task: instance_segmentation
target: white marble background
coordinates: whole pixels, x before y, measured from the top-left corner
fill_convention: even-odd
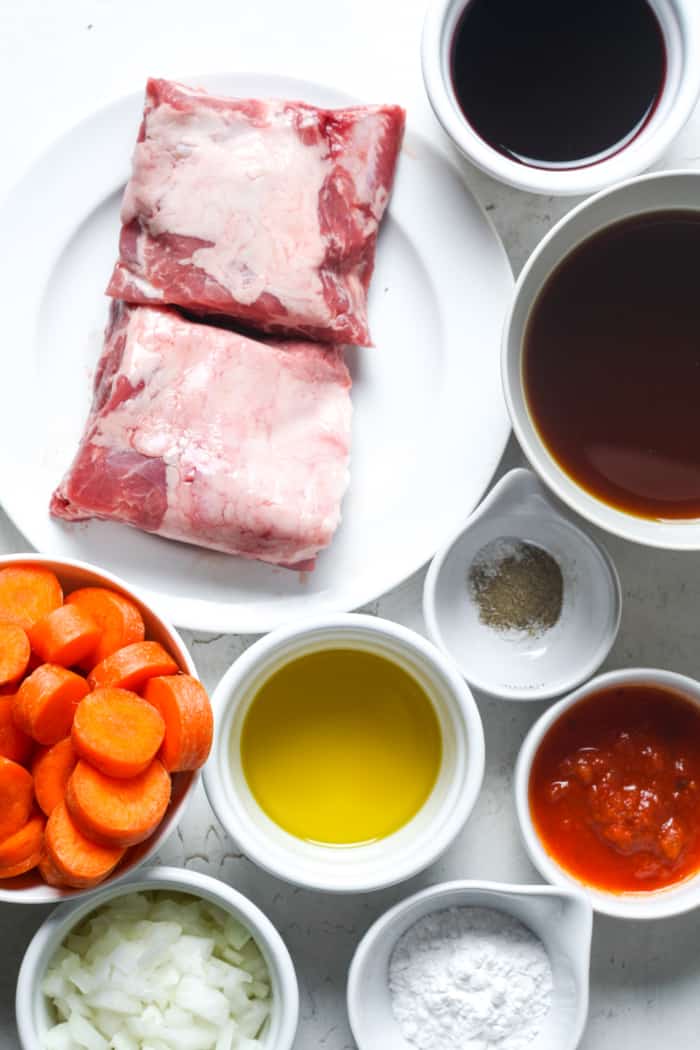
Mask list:
[[[52,137],[108,100],[139,87],[149,74],[186,76],[188,72],[231,70],[273,71],[326,82],[368,99],[398,100],[407,105],[413,123],[447,149],[422,93],[418,48],[424,0],[59,0],[0,0],[0,95],[3,119],[0,195]],[[388,891],[353,897],[324,896],[295,889],[253,868],[221,830],[200,793],[181,827],[161,852],[161,861],[204,871],[231,883],[258,903],[280,929],[296,963],[302,994],[301,1021],[295,1050],[353,1050],[344,1007],[345,975],[354,947],[368,925],[393,902],[425,885],[454,876],[539,882],[519,843],[511,794],[512,767],[521,739],[544,706],[510,704],[478,698],[486,733],[487,773],[478,806],[463,833],[438,864],[409,882]],[[700,1045],[700,912],[675,920],[637,925],[596,917],[593,943],[590,1019],[581,1050],[656,1049],[670,1042],[675,1050],[696,1050]],[[624,609],[620,635],[606,666],[657,665],[700,677],[700,556],[651,551],[603,537],[623,577]],[[504,188],[463,163],[465,179],[494,220],[517,273],[539,239],[576,201],[529,196]],[[16,974],[25,946],[49,908],[0,905],[0,1050],[17,1050],[13,999]],[[184,632],[206,686],[213,688],[226,668],[254,639]],[[419,573],[368,609],[422,631],[420,599],[423,573]],[[700,167],[700,114],[696,114],[659,167]],[[26,551],[28,545],[0,511],[0,552]],[[499,471],[521,463],[521,454],[512,442]],[[4,368],[11,368],[12,349],[4,347]]]

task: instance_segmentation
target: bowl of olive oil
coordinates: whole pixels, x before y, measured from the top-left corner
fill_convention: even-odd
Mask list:
[[[428,641],[406,628],[374,617],[352,614],[320,618],[273,632],[249,648],[226,673],[213,697],[217,726],[214,747],[204,776],[207,795],[220,821],[247,856],[274,875],[301,886],[333,892],[364,892],[400,882],[430,864],[455,839],[475,804],[483,778],[484,742],[480,716],[472,695],[455,666]]]

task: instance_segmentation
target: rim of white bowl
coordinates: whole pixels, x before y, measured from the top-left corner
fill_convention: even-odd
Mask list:
[[[146,890],[169,890],[203,897],[233,914],[250,930],[262,952],[270,972],[274,1000],[278,1001],[277,1018],[264,1045],[270,1050],[291,1050],[298,1024],[299,1002],[298,984],[292,959],[278,931],[260,908],[244,895],[212,876],[174,867],[158,866],[138,872],[116,884],[103,885],[88,898],[60,905],[44,920],[27,947],[19,971],[15,998],[17,1026],[23,1050],[36,1050],[40,1044],[39,1033],[35,1021],[35,1004],[41,993],[39,985],[49,961],[72,927],[89,913],[115,897]]]
[[[520,164],[495,150],[473,130],[459,109],[452,91],[449,65],[451,35],[470,0],[433,0],[426,13],[421,44],[421,60],[426,91],[435,115],[446,133],[461,152],[479,168],[498,180],[521,190],[548,195],[587,195],[649,168],[667,148],[688,120],[700,94],[700,63],[695,60],[700,44],[700,8],[691,0],[649,0],[663,32],[667,63],[666,77],[659,106],[648,122],[628,145],[608,158],[587,166],[553,170]],[[674,90],[673,98],[663,106],[669,90]]]
[[[589,897],[574,885],[532,884],[510,884],[487,880],[461,880],[457,879],[432,885],[409,896],[398,902],[378,917],[365,933],[355,949],[348,973],[346,999],[350,1027],[356,1040],[360,1027],[358,1022],[363,1006],[360,996],[360,987],[363,971],[378,939],[418,903],[427,900],[434,900],[439,911],[441,898],[451,896],[454,892],[469,894],[475,892],[507,899],[514,896],[547,897],[557,899],[563,898],[585,907],[588,919],[579,957],[571,956],[581,982],[581,992],[577,1004],[576,1030],[573,1045],[577,1045],[585,1026],[588,1014],[590,957],[592,934],[592,910]],[[499,908],[495,902],[485,906],[511,914],[508,908]],[[394,939],[395,944],[398,939],[398,934]],[[580,964],[583,957],[585,965]]]
[[[260,867],[287,882],[309,889],[332,893],[361,893],[391,886],[408,878],[429,865],[451,844],[470,816],[479,795],[484,775],[485,751],[483,728],[478,708],[469,688],[453,662],[421,635],[394,622],[364,614],[318,615],[281,628],[258,640],[238,658],[223,676],[212,698],[216,726],[212,753],[204,771],[204,787],[210,803],[220,822],[248,858]],[[261,810],[257,822],[249,817],[247,828],[241,816],[243,806],[230,776],[229,741],[233,716],[242,700],[241,687],[258,669],[262,670],[287,643],[310,637],[309,651],[314,651],[313,637],[325,632],[350,633],[358,631],[381,637],[403,646],[426,668],[442,680],[459,719],[460,736],[456,741],[458,765],[464,767],[460,792],[453,783],[442,808],[447,811],[437,831],[431,834],[421,833],[421,849],[409,850],[404,846],[402,863],[398,863],[391,853],[391,835],[381,841],[380,848],[386,848],[386,859],[365,865],[360,863],[344,865],[343,876],[329,879],[326,868],[314,868],[313,860],[299,857],[280,842],[286,838],[292,846],[294,837],[277,829],[274,844],[265,827],[266,816]],[[238,809],[231,809],[232,798]]]
[[[610,197],[624,194],[640,184],[669,182],[689,178],[698,183],[700,201],[700,170],[679,168],[635,176],[601,191],[575,206],[552,227],[533,250],[517,279],[510,307],[504,319],[501,347],[501,380],[508,413],[514,433],[528,461],[539,477],[556,496],[582,518],[605,531],[628,541],[659,549],[680,550],[700,550],[700,519],[672,521],[657,521],[628,514],[587,492],[561,468],[545,446],[529,413],[522,380],[523,338],[526,321],[517,346],[511,347],[513,322],[525,284],[552,242],[576,219]],[[557,254],[557,260],[540,282],[533,303],[551,273],[576,247],[601,230],[608,228],[621,219],[611,219],[579,237],[573,246]],[[645,214],[650,209],[644,208],[629,215]],[[672,210],[672,205],[660,205],[661,210]],[[511,382],[511,374],[516,372],[518,377]],[[669,534],[665,538],[663,529],[669,529]]]
[[[509,688],[508,692],[499,691],[490,683],[469,671],[452,653],[443,636],[438,617],[436,595],[438,583],[446,561],[453,548],[470,527],[473,520],[481,516],[480,504],[461,526],[435,555],[430,564],[425,578],[423,590],[423,612],[428,634],[439,649],[453,660],[471,686],[496,699],[517,702],[540,701],[554,698],[577,687],[591,677],[609,655],[619,631],[623,606],[621,582],[616,565],[606,548],[558,510],[553,511],[561,516],[577,535],[581,543],[595,550],[608,577],[611,608],[614,612],[614,619],[609,634],[589,657],[570,677],[554,687],[542,686],[538,688]],[[544,497],[549,501],[549,494],[543,493]]]
[[[0,902],[25,905],[50,904],[83,900],[107,887],[116,886],[137,872],[152,859],[173,833],[187,811],[201,777],[201,769],[190,773],[190,782],[173,809],[167,810],[164,820],[168,825],[160,832],[156,830],[152,844],[130,865],[113,873],[97,888],[84,890],[74,889],[64,890],[44,884],[28,887],[8,888],[0,884]],[[154,604],[145,598],[141,592],[120,577],[91,563],[80,560],[53,556],[29,551],[0,556],[0,569],[13,564],[38,564],[53,568],[60,577],[61,570],[81,572],[94,577],[94,585],[111,586],[129,596],[145,609],[149,615],[155,619],[177,653],[181,666],[192,676],[199,677],[192,655],[178,631]]]
[[[530,860],[543,878],[551,885],[561,888],[578,888],[589,896],[594,912],[619,919],[645,921],[672,917],[687,913],[700,906],[700,871],[679,882],[658,890],[624,894],[618,894],[588,885],[559,865],[543,846],[532,821],[529,805],[529,781],[533,760],[545,734],[564,712],[586,697],[608,687],[618,685],[651,684],[679,693],[700,707],[700,682],[685,675],[658,668],[633,667],[607,672],[597,676],[547,709],[532,725],[521,746],[515,765],[514,786],[515,803],[521,837]]]

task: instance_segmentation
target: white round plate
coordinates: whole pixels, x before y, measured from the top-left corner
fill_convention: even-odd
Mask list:
[[[304,614],[351,610],[390,589],[424,564],[479,500],[503,452],[509,429],[499,376],[499,334],[514,283],[505,252],[491,224],[450,162],[424,139],[407,130],[391,203],[380,234],[368,309],[375,348],[347,351],[354,382],[351,481],[343,506],[343,521],[330,548],[319,557],[315,572],[305,574],[243,560],[104,522],[65,524],[49,517],[49,498],[75,453],[88,411],[93,370],[99,355],[108,302],[103,293],[117,253],[120,203],[144,101],[140,92],[100,110],[57,141],[24,177],[0,209],[4,249],[0,257],[0,285],[6,306],[0,391],[0,498],[11,519],[37,549],[47,554],[93,562],[123,577],[180,626],[215,631],[261,633]],[[186,78],[188,82],[232,96],[289,96],[327,107],[357,102],[327,87],[270,75],[232,74]]]

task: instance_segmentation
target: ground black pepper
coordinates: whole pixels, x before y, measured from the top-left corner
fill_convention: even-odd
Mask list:
[[[504,537],[488,544],[477,553],[468,572],[468,584],[470,593],[477,606],[481,622],[497,630],[503,631],[514,630],[537,636],[555,625],[560,617],[563,597],[563,577],[558,563],[545,549],[529,543]]]

